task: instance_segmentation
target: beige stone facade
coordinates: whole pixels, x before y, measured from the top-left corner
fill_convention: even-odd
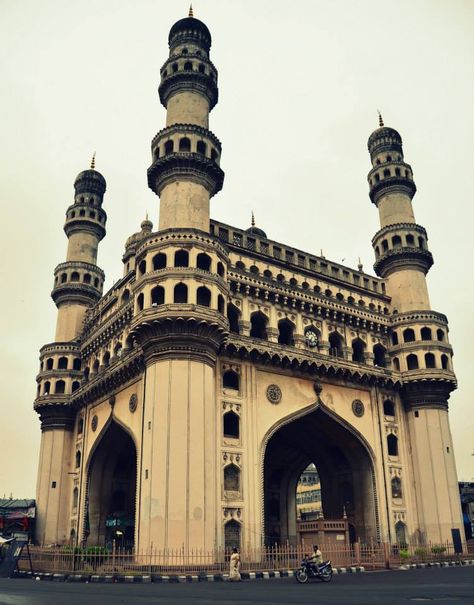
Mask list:
[[[147,220],[127,241],[123,257],[124,277],[103,295],[104,274],[96,265],[98,245],[105,234],[105,179],[94,167],[77,175],[74,202],[67,210],[65,230],[69,240],[66,262],[57,266],[52,296],[59,310],[55,341],[42,347],[35,409],[41,418],[42,437],[37,492],[37,542],[44,544],[108,544],[111,540],[145,549],[251,546],[297,539],[296,486],[301,473],[312,462],[318,468],[325,519],[347,518],[351,536],[362,540],[447,541],[462,525],[448,410],[449,393],[456,387],[446,316],[430,308],[425,276],[432,263],[425,229],[416,223],[411,203],[416,190],[410,166],[404,162],[401,135],[382,124],[368,139],[372,168],[368,176],[371,200],[379,211],[381,228],[373,239],[376,277],[271,240],[255,226],[242,230],[209,219],[209,199],[222,188],[224,174],[220,167],[221,143],[208,128],[210,111],[217,102],[217,72],[209,57],[211,34],[202,22],[192,17],[176,22],[169,34],[170,56],[161,70],[160,99],[167,109],[166,127],[153,138],[149,185],[161,199],[159,231]]]

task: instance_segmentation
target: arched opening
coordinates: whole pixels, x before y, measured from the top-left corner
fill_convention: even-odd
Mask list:
[[[165,291],[163,287],[161,286],[155,286],[151,291],[151,296],[152,306],[155,306],[164,304],[165,300]]]
[[[65,381],[61,380],[57,380],[55,384],[55,394],[64,394],[65,392]]]
[[[223,263],[219,261],[217,264],[217,273],[220,277],[224,277],[225,273],[225,271]]]
[[[46,362],[46,369],[48,370],[52,370],[53,368],[54,361],[53,358],[48,358]]]
[[[84,419],[81,417],[78,422],[77,433],[79,435],[83,433],[84,423]]]
[[[429,341],[432,340],[432,333],[431,329],[427,327],[423,327],[421,330],[421,339],[425,341]]]
[[[436,364],[435,355],[432,353],[426,353],[424,357],[425,359],[425,367],[429,369],[434,368],[436,368]]]
[[[284,345],[290,346],[294,346],[295,343],[294,338],[294,331],[295,327],[293,323],[289,320],[285,318],[278,322],[278,343]]]
[[[80,468],[81,464],[81,453],[79,450],[76,452],[75,459],[75,467],[76,469]]]
[[[329,354],[335,357],[339,357],[343,358],[344,354],[343,350],[344,342],[342,335],[335,331],[330,333],[328,338],[329,344]]]
[[[184,70],[188,71],[192,71],[193,69],[193,67],[192,62],[188,61],[184,63]]]
[[[264,531],[266,544],[285,543],[297,543],[301,534],[297,518],[298,500],[304,500],[300,486],[313,482],[314,486],[310,491],[320,491],[310,496],[319,506],[311,515],[323,510],[325,520],[340,520],[347,514],[347,521],[354,526],[354,534],[364,540],[376,539],[378,534],[375,506],[375,493],[372,458],[367,447],[358,435],[321,405],[316,411],[311,412],[284,425],[271,436],[266,447],[264,457]],[[300,518],[303,510],[300,506]]]
[[[201,253],[197,255],[197,268],[207,271],[210,271],[211,265],[211,257],[205,253]]]
[[[51,387],[49,381],[46,381],[44,384],[44,388],[43,395],[49,395]]]
[[[230,303],[227,306],[227,316],[229,323],[230,328],[230,332],[237,334],[241,333],[239,327],[240,311],[234,304]]]
[[[211,148],[211,160],[215,162],[216,160],[217,162],[218,155],[217,151],[213,148]]]
[[[230,438],[239,439],[240,435],[240,419],[238,415],[232,411],[223,414],[223,433],[224,437]]]
[[[407,369],[410,370],[415,370],[419,368],[418,360],[417,355],[413,354],[411,354],[407,356]]]
[[[407,234],[406,237],[406,242],[407,246],[409,246],[413,247],[415,244],[414,236],[410,234]]]
[[[130,291],[127,289],[125,289],[122,294],[121,299],[121,303],[124,304],[128,303],[130,299]]]
[[[175,267],[188,267],[189,265],[189,255],[188,251],[184,250],[179,250],[175,252],[175,261],[174,263]]]
[[[65,357],[60,357],[58,361],[58,369],[67,369],[68,367],[68,359]]]
[[[71,390],[73,394],[76,391],[80,388],[80,382],[78,381],[74,381],[73,380]]]
[[[396,538],[397,543],[402,547],[406,547],[407,543],[406,530],[406,526],[402,521],[398,521],[395,526]]]
[[[78,504],[78,489],[76,486],[73,491],[72,502],[72,508],[77,508]]]
[[[374,366],[385,368],[386,366],[386,350],[384,346],[380,344],[376,344],[373,348],[374,360]]]
[[[82,370],[81,369],[81,361],[79,358],[75,358],[73,361],[73,370],[78,371]]]
[[[83,277],[83,282],[86,284],[90,284],[92,279],[90,274],[86,273]]]
[[[139,275],[144,275],[146,271],[146,262],[147,261],[143,260],[139,263],[138,267],[138,271]]]
[[[296,489],[296,509],[297,521],[313,521],[323,516],[321,497],[321,489],[319,475],[315,466],[312,462],[305,469],[299,478]]]
[[[392,433],[390,433],[387,437],[387,448],[389,456],[398,456],[398,438]]]
[[[145,294],[141,293],[137,296],[137,309],[138,311],[142,311],[144,307],[144,295]]]
[[[392,345],[396,346],[399,343],[398,338],[398,334],[396,332],[392,332],[391,337]]]
[[[238,373],[232,370],[226,370],[223,375],[223,388],[227,388],[232,389],[239,390],[240,386],[240,378]]]
[[[71,275],[71,281],[76,282],[78,282],[80,278],[79,273],[77,272],[73,272]]]
[[[152,261],[153,263],[153,270],[158,270],[166,268],[167,264],[167,259],[166,254],[162,253],[159,253],[154,256]]]
[[[86,511],[86,526],[89,532],[86,536],[88,545],[94,545],[111,546],[113,539],[119,547],[133,547],[134,538],[136,487],[136,448],[130,436],[117,423],[112,421],[101,438],[90,460],[88,471],[88,507]]]
[[[413,329],[409,328],[408,328],[403,331],[403,336],[404,342],[414,342],[415,340],[415,334]]]
[[[448,357],[446,354],[442,354],[441,357],[441,363],[442,369],[449,369],[449,364]]]
[[[394,477],[391,481],[391,486],[392,498],[401,498],[402,496],[401,479],[398,477]]]
[[[240,549],[241,535],[241,526],[236,520],[232,520],[225,523],[224,530],[224,538],[225,550],[229,551],[234,548]]]
[[[230,464],[224,468],[224,490],[227,492],[240,492],[240,470],[235,464]]]
[[[179,144],[179,151],[182,152],[190,152],[191,150],[191,142],[189,138],[185,137],[184,137],[180,139]]]
[[[169,140],[165,142],[164,149],[165,154],[168,154],[173,152],[174,150],[174,144],[173,140]]]
[[[260,311],[259,311],[252,314],[250,320],[251,325],[250,334],[251,337],[266,340],[267,338],[267,328],[268,318]]]
[[[93,373],[96,374],[99,372],[100,364],[98,359],[96,359],[93,364]]]
[[[393,248],[397,248],[402,246],[402,241],[400,236],[396,235],[392,237],[392,246]]]
[[[182,283],[178,283],[174,288],[174,303],[179,303],[183,304],[188,302],[188,289],[186,285]]]
[[[218,297],[218,312],[222,314],[224,314],[225,310],[225,301],[223,296],[219,294]]]
[[[364,363],[365,360],[364,355],[366,344],[359,338],[357,338],[352,341],[352,361],[359,363]]]
[[[437,329],[437,340],[441,342],[444,341],[444,331],[441,329]]]
[[[385,400],[383,404],[384,415],[386,416],[393,417],[395,416],[395,407],[393,401],[389,400]]]
[[[206,155],[207,149],[206,143],[203,141],[198,141],[197,144],[197,153],[199,153],[203,155]]]
[[[209,307],[210,307],[211,303],[211,292],[207,287],[203,286],[202,286],[197,289],[196,298],[196,300],[197,304],[202,306]]]
[[[399,372],[400,370],[400,363],[398,358],[396,356],[392,361],[393,368],[394,370]]]

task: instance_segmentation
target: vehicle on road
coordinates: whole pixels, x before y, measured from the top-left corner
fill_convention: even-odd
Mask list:
[[[296,580],[300,583],[307,583],[311,578],[315,578],[325,582],[330,582],[332,578],[333,572],[330,559],[316,566],[309,558],[304,558],[301,563],[301,565],[295,573]]]

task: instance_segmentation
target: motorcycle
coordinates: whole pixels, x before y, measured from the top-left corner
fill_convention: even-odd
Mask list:
[[[295,577],[298,583],[307,583],[311,577],[321,580],[323,582],[329,582],[332,578],[333,572],[330,559],[316,566],[310,559],[306,558],[302,560],[300,568],[295,573]]]

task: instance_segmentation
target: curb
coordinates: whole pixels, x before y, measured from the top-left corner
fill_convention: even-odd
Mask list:
[[[18,572],[12,577],[17,578],[27,578],[47,581],[77,583],[176,583],[211,582],[216,582],[229,581],[229,574],[208,574],[202,573],[198,575],[179,575],[171,574],[163,575],[159,574],[143,575],[121,574],[95,574],[91,575],[87,574],[75,574]],[[243,581],[266,580],[295,577],[295,570],[273,570],[271,571],[241,572],[241,577]],[[365,572],[365,568],[361,566],[355,567],[345,567],[333,568],[333,574],[358,573]]]
[[[469,560],[461,560],[440,562],[422,563],[418,563],[402,565],[397,568],[405,571],[408,570],[414,569],[435,568],[474,565],[474,558]]]

